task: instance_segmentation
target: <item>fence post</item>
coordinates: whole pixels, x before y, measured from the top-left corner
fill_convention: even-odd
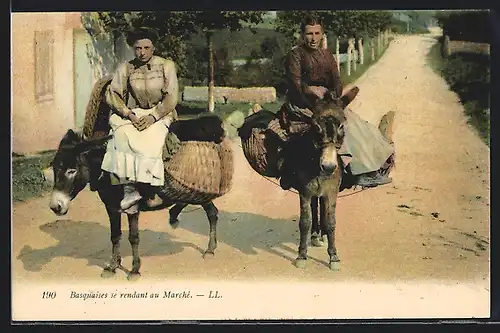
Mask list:
[[[380,56],[382,48],[381,41],[382,43],[382,38],[381,38],[382,36],[380,32],[379,33],[377,37],[377,56]]]
[[[364,55],[363,42],[363,38],[361,37],[359,37],[358,42],[358,49],[360,65],[363,65],[364,63]]]
[[[350,54],[352,55],[351,60],[352,58],[352,70],[355,71],[357,70],[357,61],[355,49],[355,40],[354,38],[350,38],[348,41],[348,53],[350,49]]]
[[[450,43],[450,39],[448,35],[446,35],[443,37],[443,41],[441,47],[441,53],[443,58],[447,58],[451,53]]]
[[[336,40],[336,55],[337,65],[339,73],[340,73],[340,50],[339,41],[339,37],[337,37]]]
[[[371,60],[372,61],[376,60],[375,59],[375,52],[374,47],[375,49],[374,42],[374,38],[371,38],[369,44],[370,46]]]
[[[350,76],[351,74],[351,64],[352,58],[351,53],[349,49],[349,48],[348,46],[347,53],[347,75]]]

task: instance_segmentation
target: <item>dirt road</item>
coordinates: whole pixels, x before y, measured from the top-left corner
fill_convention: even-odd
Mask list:
[[[298,198],[296,194],[283,191],[276,185],[255,173],[246,162],[239,146],[235,143],[236,172],[233,191],[215,202],[221,212],[218,228],[218,248],[214,259],[202,261],[201,254],[208,242],[208,223],[203,211],[189,206],[181,216],[180,228],[173,230],[168,224],[168,212],[148,212],[141,215],[140,251],[142,256],[142,280],[193,280],[340,282],[394,283],[404,281],[437,281],[444,284],[474,283],[485,301],[489,296],[489,150],[468,125],[457,97],[426,63],[426,54],[434,41],[430,36],[411,36],[395,38],[383,58],[355,83],[361,90],[351,108],[376,125],[381,116],[390,109],[396,111],[395,138],[397,150],[397,167],[392,174],[392,184],[354,194],[352,190],[342,192],[337,205],[337,247],[342,263],[341,270],[333,273],[326,268],[326,248],[309,248],[311,259],[305,269],[299,270],[292,265],[298,242]],[[21,287],[24,283],[100,281],[101,268],[110,256],[109,227],[106,213],[96,194],[85,189],[74,201],[67,216],[59,219],[48,209],[48,196],[17,204],[13,207],[13,279]],[[122,245],[123,265],[131,268],[131,252],[128,242],[127,221],[124,217]],[[125,275],[121,272],[108,281],[125,281]],[[488,304],[471,304],[471,308],[483,308]]]

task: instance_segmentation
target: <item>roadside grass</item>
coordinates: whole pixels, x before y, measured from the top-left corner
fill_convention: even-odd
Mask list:
[[[490,144],[490,56],[482,54],[468,53],[459,53],[453,54],[447,58],[443,58],[441,51],[441,47],[440,38],[436,38],[436,43],[432,46],[427,55],[427,61],[430,67],[439,75],[445,79],[451,90],[457,93],[464,108],[464,112],[468,119],[468,123],[472,126],[483,141],[489,146]]]
[[[40,196],[51,188],[51,186],[44,179],[42,171],[48,167],[53,158],[54,152],[44,152],[35,156],[19,156],[19,154],[13,154],[12,159],[12,201],[25,201],[31,198]]]

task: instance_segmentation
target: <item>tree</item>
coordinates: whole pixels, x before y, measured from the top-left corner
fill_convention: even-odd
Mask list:
[[[209,54],[208,79],[208,108],[209,112],[214,112],[214,99],[213,95],[214,89],[214,72],[213,49],[213,40],[212,42],[213,32],[216,30],[228,29],[232,31],[236,31],[244,28],[242,23],[257,24],[263,22],[263,12],[251,11],[246,12],[242,11],[238,12],[234,11],[204,11],[200,12],[189,12],[193,19],[194,24],[202,31],[206,34],[208,52]]]
[[[443,35],[448,35],[451,40],[455,40],[468,41],[482,43],[490,43],[492,35],[491,33],[490,20],[489,16],[491,15],[488,11],[482,10],[472,11],[439,11],[435,17],[437,20],[439,25],[443,30]]]
[[[262,41],[261,46],[261,53],[264,58],[272,58],[275,53],[279,50],[280,46],[277,37],[267,37]]]
[[[357,34],[366,33],[372,37],[377,35],[379,31],[387,29],[392,24],[392,14],[387,11],[350,11],[343,10],[339,11],[299,11],[277,12],[277,25],[276,30],[290,37],[299,31],[300,24],[307,14],[314,14],[320,17],[323,21],[324,29],[338,36],[347,37],[353,36]]]

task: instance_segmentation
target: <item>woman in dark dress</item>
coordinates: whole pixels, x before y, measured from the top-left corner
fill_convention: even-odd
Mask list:
[[[340,98],[342,94],[342,86],[336,60],[332,52],[323,46],[324,31],[321,20],[313,15],[305,19],[301,26],[302,43],[290,50],[286,57],[285,66],[287,85],[287,101],[281,111],[285,113],[287,119],[299,121],[303,119],[311,117],[315,99],[322,99],[326,91],[332,91]],[[382,135],[376,127],[362,119],[350,109],[345,108],[347,122],[344,127],[346,135],[343,147],[338,151],[344,164],[355,179],[355,184],[366,187],[372,187],[389,183],[392,180],[378,171],[393,153],[395,149]],[[281,163],[282,176],[280,182],[283,189],[289,189],[292,185],[293,177],[290,176],[290,165]],[[294,135],[289,130],[286,134],[278,133],[281,138],[286,138],[282,143],[286,152],[288,141]],[[271,124],[270,128],[276,128],[275,124]]]

